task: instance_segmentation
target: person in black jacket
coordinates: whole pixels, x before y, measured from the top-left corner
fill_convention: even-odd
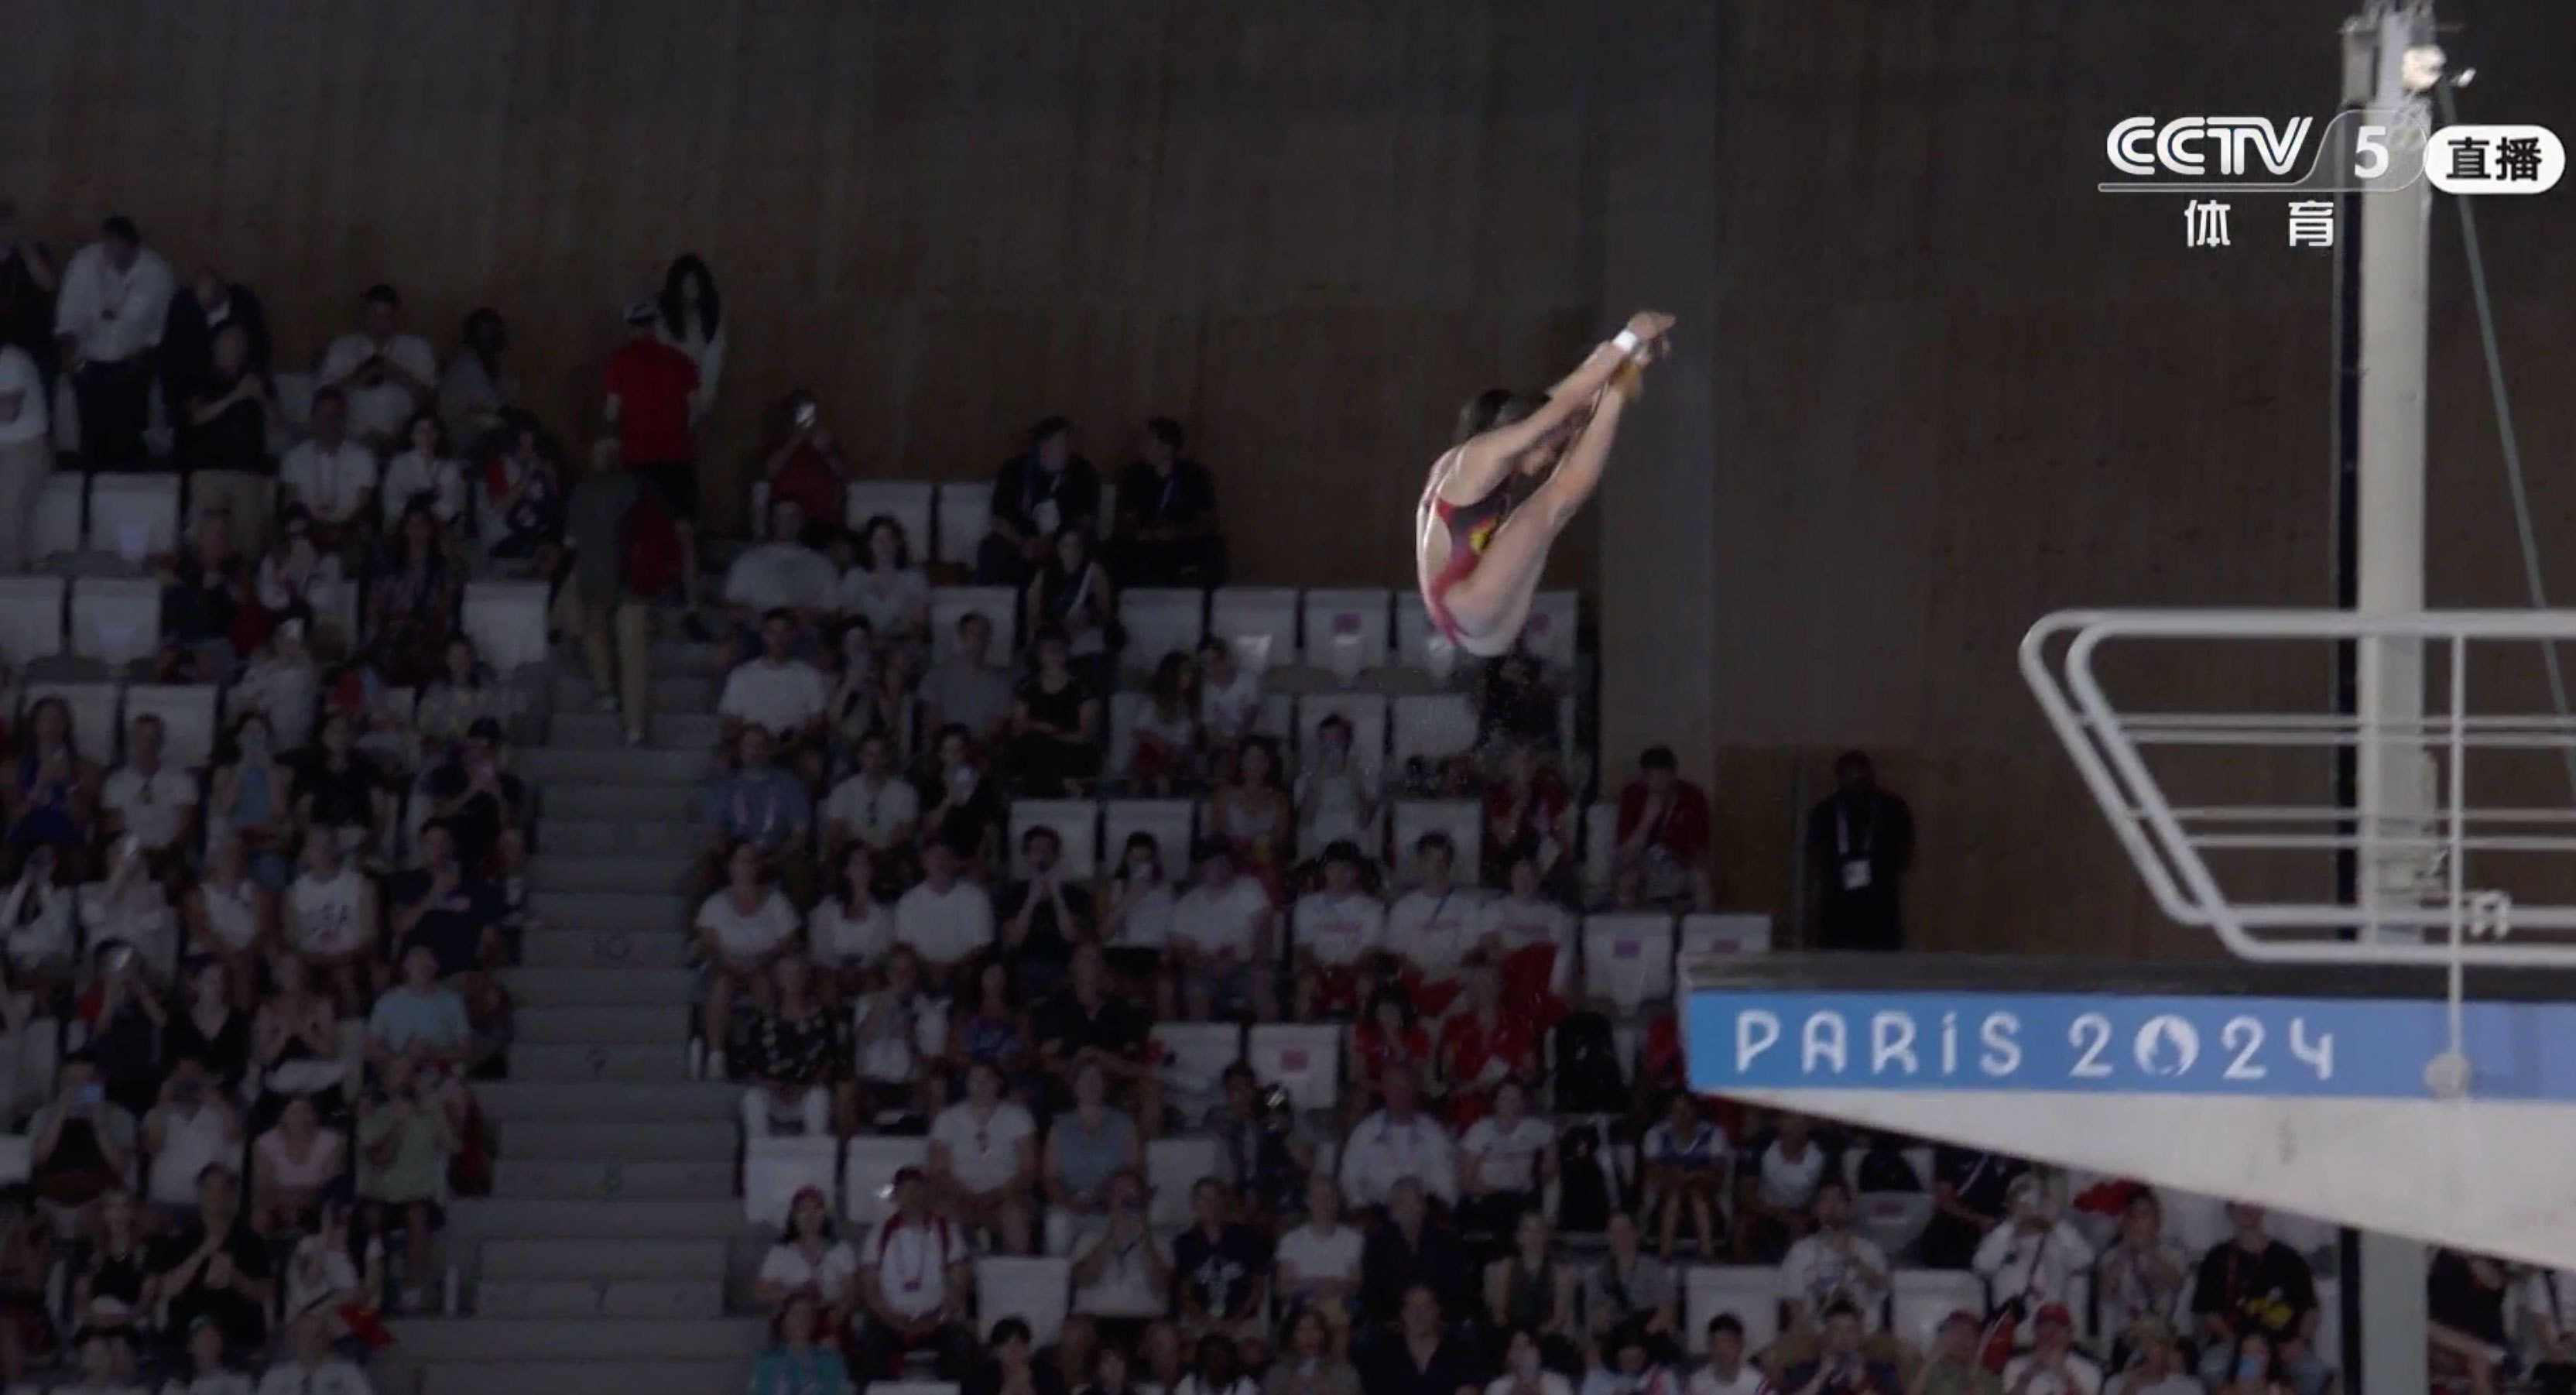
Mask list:
[[[187,293],[172,297],[166,316],[158,362],[166,404],[185,403],[203,394],[213,371],[213,342],[216,334],[229,325],[240,325],[248,337],[248,353],[241,369],[258,376],[269,370],[272,342],[262,303],[248,287],[228,281],[216,268],[207,265],[197,272]]]
[[[1049,417],[1030,430],[1030,450],[1004,464],[997,474],[989,508],[989,531],[979,547],[973,573],[974,584],[1023,587],[1046,554],[1050,540],[1059,528],[1076,527],[1088,532],[1097,527],[1101,493],[1099,478],[1091,463],[1073,452],[1071,423],[1062,417]]]
[[[1807,849],[1821,881],[1819,947],[1828,950],[1896,951],[1902,947],[1900,880],[1910,867],[1915,835],[1910,808],[1904,800],[1879,788],[1869,756],[1854,750],[1839,757],[1835,765],[1836,790],[1809,812]]]
[[[1185,435],[1176,420],[1158,417],[1148,422],[1139,458],[1121,473],[1115,496],[1116,535],[1107,555],[1112,574],[1121,586],[1216,588],[1225,585],[1226,553],[1219,530],[1212,476],[1202,464],[1181,455]]]
[[[1367,1322],[1385,1327],[1400,1323],[1407,1292],[1416,1287],[1427,1287],[1440,1308],[1453,1313],[1472,1313],[1474,1275],[1457,1233],[1428,1219],[1425,1191],[1418,1179],[1404,1178],[1395,1183],[1387,1203],[1389,1223],[1371,1233],[1363,1249],[1361,1308]]]

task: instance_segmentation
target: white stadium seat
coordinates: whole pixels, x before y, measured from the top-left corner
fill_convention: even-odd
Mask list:
[[[1193,652],[1205,634],[1205,592],[1173,588],[1137,588],[1119,596],[1119,617],[1128,637],[1120,659],[1122,668],[1140,674],[1151,673],[1169,651]]]
[[[216,734],[218,689],[212,685],[151,685],[129,685],[124,694],[123,722],[129,729],[135,720],[148,713],[159,718],[164,730],[164,759],[172,766],[192,769],[205,767],[210,761]]]
[[[1340,716],[1352,726],[1354,765],[1364,771],[1382,773],[1386,768],[1387,734],[1389,726],[1389,700],[1381,694],[1357,692],[1336,694],[1313,694],[1298,698],[1296,720],[1301,769],[1312,761],[1319,748],[1317,732],[1328,717]]]
[[[161,586],[155,577],[84,576],[72,585],[70,640],[71,653],[119,666],[157,653],[160,634]]]
[[[88,551],[113,555],[128,566],[140,567],[152,556],[175,552],[179,530],[181,479],[175,474],[137,475],[101,474],[94,478],[89,494]]]
[[[1260,709],[1254,720],[1252,734],[1270,737],[1281,744],[1280,756],[1285,763],[1280,773],[1284,782],[1294,770],[1295,700],[1291,694],[1277,692],[1264,693]]]
[[[1004,1317],[1018,1317],[1029,1325],[1034,1346],[1042,1346],[1054,1342],[1060,1333],[1070,1300],[1070,1263],[1063,1258],[1025,1258],[987,1257],[975,1261],[976,1308],[978,1325],[986,1332]]]
[[[103,765],[112,765],[121,746],[120,709],[121,690],[115,683],[68,683],[34,682],[26,685],[21,712],[22,731],[26,714],[47,697],[62,698],[69,710],[74,728],[75,748],[80,754]]]
[[[1157,841],[1168,881],[1180,881],[1189,862],[1194,828],[1195,805],[1185,800],[1112,800],[1104,806],[1101,846],[1104,871],[1113,873],[1124,858],[1127,841],[1136,832],[1150,833]]]
[[[65,580],[58,576],[0,576],[0,659],[17,669],[31,660],[62,653],[64,638],[64,602],[67,588]]]
[[[1857,1192],[1854,1199],[1855,1227],[1890,1254],[1905,1252],[1919,1237],[1931,1217],[1931,1202],[1928,1192]],[[1857,1160],[1860,1151],[1854,1148],[1847,1155]]]
[[[1584,839],[1583,868],[1585,885],[1597,893],[1606,889],[1615,881],[1618,807],[1614,801],[1590,805],[1584,814],[1583,833]]]
[[[1262,1085],[1283,1085],[1300,1111],[1328,1109],[1338,1101],[1342,1029],[1334,1024],[1257,1024],[1250,1028],[1246,1057]]]
[[[846,524],[855,535],[871,520],[880,516],[891,517],[903,529],[914,565],[921,566],[931,561],[936,541],[932,528],[935,486],[927,482],[905,481],[852,481],[846,487]],[[867,561],[862,537],[861,563]],[[979,534],[982,520],[978,519]]]
[[[1190,1194],[1199,1180],[1212,1177],[1222,1182],[1232,1182],[1230,1166],[1217,1138],[1207,1136],[1157,1138],[1146,1146],[1146,1168],[1149,1190],[1149,1223],[1157,1227],[1183,1227],[1192,1220]]]
[[[1446,834],[1455,848],[1453,873],[1462,885],[1474,885],[1481,861],[1481,849],[1484,818],[1481,804],[1467,801],[1399,801],[1393,807],[1392,824],[1394,860],[1400,874],[1398,880],[1409,885],[1419,875],[1414,866],[1414,846],[1424,834],[1436,829]]]
[[[992,486],[989,481],[950,481],[937,486],[937,544],[932,554],[939,561],[972,568],[980,544],[989,532]]]
[[[1529,652],[1560,673],[1571,670],[1576,663],[1579,620],[1578,593],[1563,590],[1543,591],[1536,593],[1519,641]]]
[[[1134,723],[1152,699],[1147,692],[1130,689],[1117,692],[1110,697],[1106,717],[1108,723],[1105,773],[1112,779],[1122,778],[1132,765],[1135,744]]]
[[[987,658],[992,667],[1010,666],[1016,642],[1017,593],[1006,587],[944,587],[933,590],[931,609],[933,659],[942,661],[956,654],[957,626],[967,613],[982,614],[991,626],[992,639]]]
[[[1207,632],[1233,646],[1239,661],[1258,671],[1295,666],[1300,661],[1297,634],[1298,592],[1289,588],[1228,587],[1211,593]]]
[[[837,1183],[839,1140],[829,1136],[751,1138],[746,1140],[743,1167],[745,1221],[760,1226],[784,1226],[796,1193],[808,1187],[819,1188],[829,1199]]]
[[[478,581],[467,584],[462,601],[461,623],[464,633],[473,640],[482,660],[498,674],[507,675],[526,665],[541,663],[548,658],[548,585],[540,581]]]
[[[1445,683],[1472,657],[1459,652],[1431,625],[1425,605],[1418,592],[1408,591],[1395,598],[1395,624],[1397,659],[1401,667],[1428,676],[1436,682]]]
[[[1390,656],[1390,624],[1391,592],[1378,589],[1331,589],[1306,591],[1303,598],[1303,654],[1306,665],[1328,671],[1347,686],[1364,673],[1387,666]]]
[[[1680,952],[1684,955],[1719,953],[1765,953],[1773,947],[1772,917],[1762,913],[1696,913],[1683,916],[1680,932]]]
[[[1013,877],[1027,876],[1021,845],[1026,831],[1040,827],[1053,828],[1060,842],[1060,866],[1068,877],[1087,881],[1097,874],[1100,847],[1098,839],[1099,806],[1088,800],[1039,800],[1021,799],[1010,804],[1006,862]]]
[[[1151,1029],[1152,1040],[1163,1049],[1165,1058],[1158,1072],[1167,1089],[1183,1095],[1213,1097],[1219,1093],[1224,1070],[1243,1059],[1243,1028],[1235,1023],[1156,1022]]]
[[[73,554],[81,551],[84,478],[77,473],[59,472],[49,477],[37,492],[28,521],[27,554],[32,563],[41,563],[52,557]]]
[[[896,1172],[906,1166],[927,1167],[928,1140],[919,1136],[858,1135],[848,1140],[841,1171],[841,1204],[843,1216],[866,1227],[879,1224],[892,1214],[893,1208],[887,1193]]]
[[[1659,913],[1606,913],[1587,916],[1581,929],[1584,979],[1588,995],[1609,998],[1625,1014],[1634,1014],[1644,1004],[1669,999],[1673,990],[1673,917]]]
[[[1464,693],[1446,692],[1433,694],[1400,696],[1393,699],[1392,758],[1397,768],[1418,757],[1433,762],[1473,750],[1477,735],[1477,716]]]
[[[1743,1323],[1746,1353],[1758,1353],[1778,1335],[1780,1272],[1772,1267],[1696,1265],[1686,1270],[1684,1320],[1687,1333],[1704,1334],[1709,1320],[1722,1313],[1732,1313]]]
[[[1964,1272],[1899,1268],[1892,1277],[1892,1320],[1889,1332],[1918,1350],[1929,1346],[1940,1322],[1956,1310],[1983,1314],[1987,1309],[1987,1286],[1979,1276]]]
[[[2217,1197],[2174,1189],[2158,1188],[2157,1193],[2163,1216],[2163,1234],[2179,1241],[2191,1255],[2201,1255],[2233,1233],[2225,1215],[2225,1201]]]

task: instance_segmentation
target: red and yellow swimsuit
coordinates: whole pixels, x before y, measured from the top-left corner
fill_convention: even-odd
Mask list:
[[[1449,556],[1440,569],[1422,582],[1421,591],[1430,620],[1452,645],[1463,645],[1463,639],[1445,602],[1446,593],[1476,570],[1489,543],[1514,506],[1507,481],[1472,503],[1456,504],[1438,496],[1441,472],[1436,470],[1421,505],[1448,530],[1450,542]]]

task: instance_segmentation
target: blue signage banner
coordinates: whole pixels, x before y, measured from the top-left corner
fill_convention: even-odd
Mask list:
[[[1987,1090],[2265,1097],[2429,1099],[2426,1067],[2450,1048],[2448,1006],[2437,1001],[2057,994],[1767,991],[1729,988],[1695,991],[1688,1002],[1686,1043],[1691,1086],[1698,1091],[1820,1089]],[[2464,1008],[2463,1043],[2472,1071],[2468,1095],[2477,1099],[2576,1103],[2576,1004],[2470,1003]]]

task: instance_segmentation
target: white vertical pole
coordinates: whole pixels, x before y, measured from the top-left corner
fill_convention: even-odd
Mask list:
[[[2407,188],[2375,188],[2360,196],[2359,303],[2361,376],[2357,454],[2357,610],[2366,615],[2404,615],[2424,609],[2427,284],[2426,234],[2431,204],[2429,182],[2419,174]],[[2425,703],[2422,647],[2414,640],[2363,639],[2358,650],[2357,712],[2365,735],[2356,761],[2361,845],[2356,889],[2366,939],[2384,936],[2373,908],[2415,900],[2425,861],[2418,852],[2392,850],[2380,839],[2425,831],[2433,806],[2419,729]],[[2419,1395],[2427,1389],[2425,1253],[2421,1244],[2364,1231],[2359,1238],[2361,1349],[2360,1395]],[[2406,91],[2400,69],[2408,48],[2435,41],[2429,0],[2373,0],[2363,22],[2375,34],[2370,122],[2390,127],[2389,143],[2426,124],[2398,114],[2425,115],[2425,98]],[[2383,724],[2394,724],[2401,737],[2383,738]]]

